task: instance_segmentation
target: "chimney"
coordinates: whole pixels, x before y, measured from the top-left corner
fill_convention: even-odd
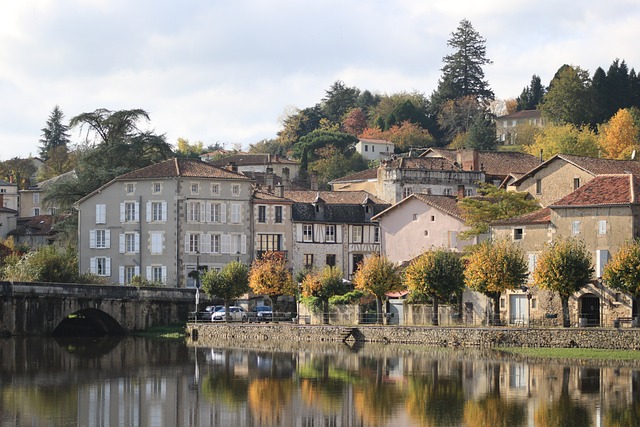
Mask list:
[[[290,191],[291,189],[290,173],[289,168],[285,167],[283,168],[282,169],[282,183],[284,187],[284,190]]]
[[[318,191],[318,187],[317,176],[315,173],[310,173],[310,190],[314,191]]]
[[[274,179],[273,168],[268,166],[266,169],[265,178],[265,183],[268,189],[269,194],[270,193],[274,187]]]
[[[230,162],[224,167],[228,170],[233,172],[237,172],[238,170],[236,165],[235,162]]]
[[[456,162],[461,166],[462,170],[466,170],[475,171],[479,170],[479,152],[475,149],[460,149],[456,154]]]
[[[543,149],[540,149],[540,156],[539,154],[540,163],[543,163]]]
[[[275,188],[275,195],[278,197],[283,198],[284,196],[284,186],[282,185],[276,185]]]
[[[465,197],[465,186],[462,184],[458,184],[457,189],[457,195],[458,199],[461,199]]]

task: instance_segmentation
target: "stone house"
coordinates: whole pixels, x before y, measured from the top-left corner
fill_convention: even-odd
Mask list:
[[[544,126],[546,122],[543,117],[540,110],[522,110],[514,113],[498,117],[495,118],[496,126],[496,137],[499,142],[503,144],[514,144],[519,125],[528,124],[534,126]]]
[[[65,180],[77,177],[75,171],[71,171],[66,173],[38,183],[24,190],[19,190],[19,217],[30,217],[42,215],[54,215],[58,207],[45,204],[44,199],[47,188],[53,184],[57,184]]]
[[[255,154],[239,153],[214,160],[210,160],[209,163],[215,166],[222,167],[226,167],[230,165],[234,166],[238,172],[250,172],[267,173],[269,167],[274,174],[285,179],[285,175],[293,179],[298,177],[300,169],[300,163],[282,156],[267,154]]]
[[[386,140],[376,139],[368,139],[360,138],[355,145],[355,151],[360,154],[365,161],[376,161],[389,156],[393,155],[395,147],[394,143]]]
[[[351,279],[360,262],[371,254],[380,252],[380,237],[378,225],[370,221],[372,217],[390,205],[364,191],[329,192],[325,191],[285,191],[284,196],[292,201],[293,249],[291,260],[294,272],[309,268],[323,269],[325,265],[336,266],[342,270],[345,279]]]
[[[7,208],[0,206],[0,238],[3,239],[7,237],[8,233],[16,228],[18,213],[16,210]]]
[[[640,175],[640,162],[629,160],[614,160],[564,154],[558,154],[546,161],[539,164],[510,184],[509,189],[527,192],[543,206],[547,206],[572,192],[596,177],[603,174],[626,174],[630,173]]]
[[[573,237],[582,240],[591,254],[595,272],[592,282],[576,293],[570,301],[570,306],[572,322],[577,324],[579,319],[584,319],[588,325],[611,325],[616,318],[637,316],[637,304],[631,297],[610,289],[600,280],[604,267],[613,254],[617,252],[623,243],[640,235],[640,206],[638,202],[640,194],[640,180],[636,175],[626,174],[598,175],[568,195],[533,213],[505,220],[496,221],[491,224],[492,238],[507,238],[521,246],[528,260],[530,273],[536,268],[538,254],[543,250],[545,245],[561,237]],[[527,290],[507,293],[500,304],[504,314],[513,322],[519,319],[525,322],[532,320],[545,322],[546,314],[555,313],[560,317],[560,300],[549,292],[534,288]],[[530,295],[530,300],[525,300]]]
[[[2,180],[0,180],[0,207],[7,208],[15,211],[19,211],[19,202],[18,187],[15,183]]]
[[[253,231],[253,259],[258,259],[266,252],[276,252],[281,253],[286,260],[289,267],[291,267],[290,256],[293,246],[292,201],[283,197],[283,186],[276,186],[275,193],[271,193],[264,191],[255,191],[251,201],[252,205]]]
[[[197,268],[219,268],[234,260],[250,263],[251,259],[251,214],[252,180],[237,172],[217,167],[198,160],[175,158],[119,176],[77,202],[79,227],[79,258],[80,270],[106,277],[114,283],[129,284],[135,276],[177,287],[195,286],[193,271]]]

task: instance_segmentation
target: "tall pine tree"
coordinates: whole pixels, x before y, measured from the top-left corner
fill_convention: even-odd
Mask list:
[[[42,144],[39,148],[39,152],[40,156],[43,160],[47,160],[52,152],[60,147],[66,148],[69,142],[68,125],[63,124],[64,115],[57,104],[53,109],[46,123],[46,127],[42,129],[43,134],[39,142]]]

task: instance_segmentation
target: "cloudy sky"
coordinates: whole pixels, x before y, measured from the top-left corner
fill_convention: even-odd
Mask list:
[[[625,59],[629,67],[640,71],[640,3],[636,0],[535,0],[263,0],[30,0],[16,1],[0,0],[0,160],[37,155],[40,133],[54,105],[59,105],[67,118],[103,107],[111,110],[141,108],[149,112],[151,120],[148,126],[174,144],[178,137],[209,144],[220,142],[229,147],[275,137],[285,112],[314,105],[321,100],[327,88],[338,79],[349,85],[381,94],[416,90],[429,95],[436,88],[443,56],[451,52],[445,43],[462,19],[467,19],[487,41],[487,56],[494,62],[484,70],[497,99],[516,98],[536,73],[546,85],[562,64],[578,65],[592,73],[599,65],[606,70],[615,58]],[[77,143],[82,137],[75,129],[71,139]]]

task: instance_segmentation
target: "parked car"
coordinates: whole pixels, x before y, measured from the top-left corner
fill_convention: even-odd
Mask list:
[[[240,321],[244,322],[248,320],[248,313],[242,307],[236,306],[230,306],[228,315],[230,321]],[[221,321],[225,320],[225,308],[224,307],[214,312],[211,316],[211,321]]]
[[[273,315],[272,308],[268,306],[254,306],[249,312],[249,322],[265,322],[272,321]]]

